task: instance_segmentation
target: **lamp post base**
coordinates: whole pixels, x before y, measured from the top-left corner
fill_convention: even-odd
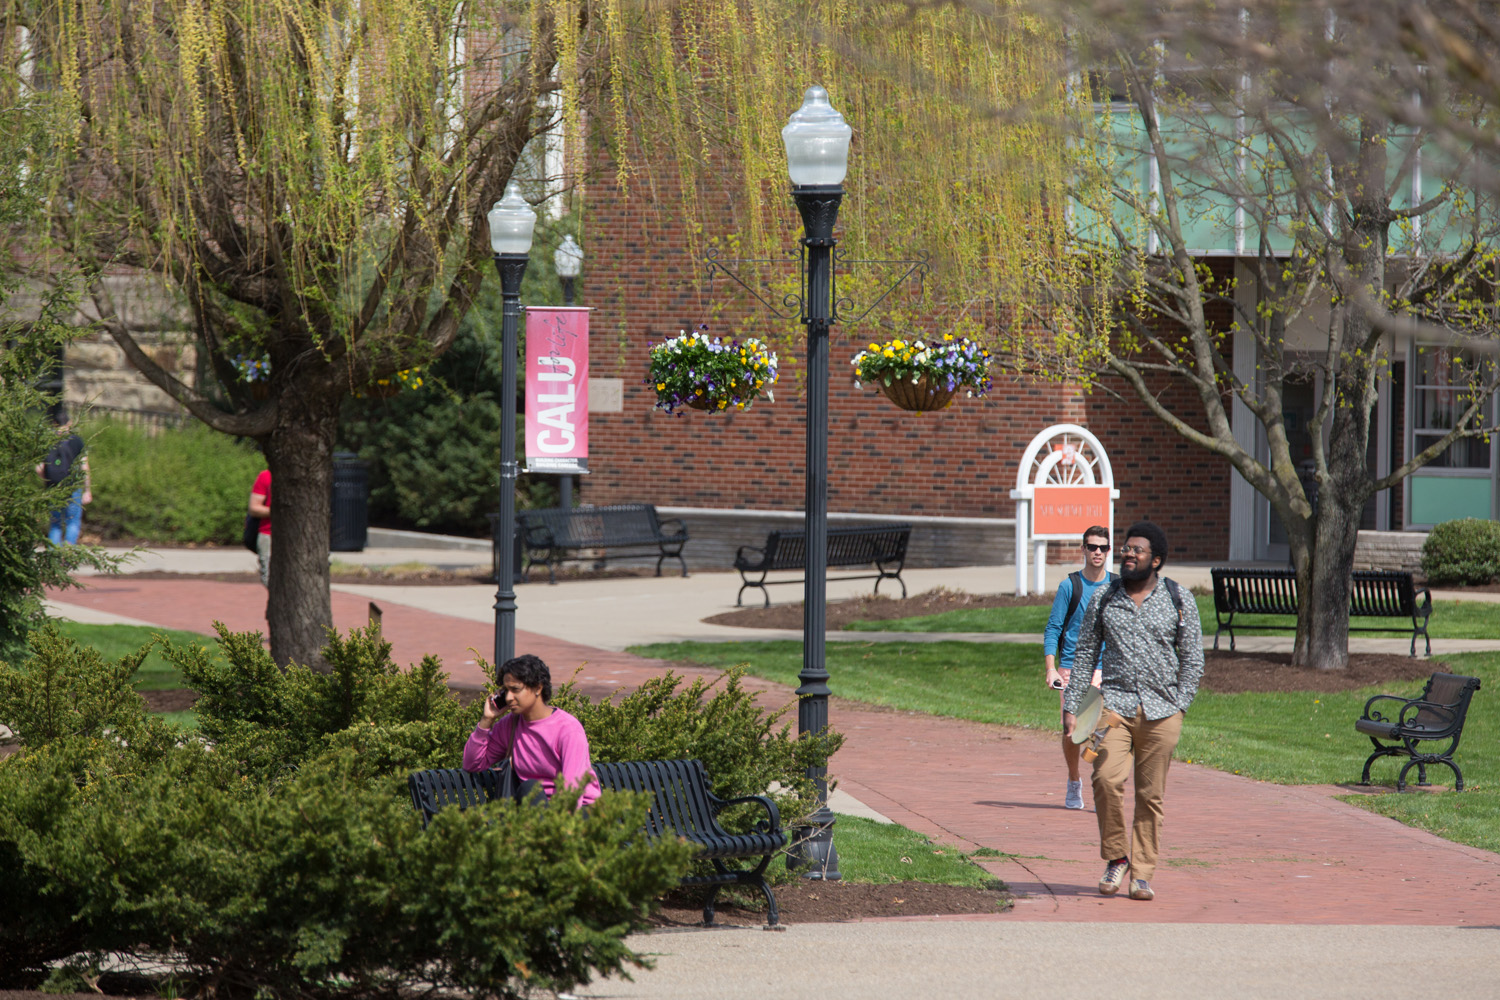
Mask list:
[[[833,840],[834,815],[825,804],[809,817],[812,825],[797,828],[794,832],[794,842],[789,851],[787,866],[789,871],[800,872],[805,879],[821,881],[841,881],[842,877],[838,865],[838,856]]]

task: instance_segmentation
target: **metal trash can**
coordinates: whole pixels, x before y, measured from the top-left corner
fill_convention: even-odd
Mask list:
[[[501,559],[501,550],[499,530],[499,513],[492,513],[487,515],[491,526],[492,546],[492,582],[499,582]],[[519,582],[521,578],[523,563],[522,531],[518,520],[515,527],[512,549],[513,557],[513,580]]]
[[[366,547],[368,530],[368,464],[350,452],[334,452],[331,493],[330,550],[337,552],[360,551]]]

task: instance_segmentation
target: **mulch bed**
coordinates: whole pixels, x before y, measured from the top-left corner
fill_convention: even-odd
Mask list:
[[[923,594],[900,599],[877,595],[870,595],[847,601],[830,602],[827,606],[827,626],[829,630],[840,630],[857,621],[881,621],[936,614],[951,610],[1027,606],[1051,606],[1052,596],[975,595],[939,588]],[[705,618],[706,623],[741,627],[800,630],[803,625],[803,605],[798,603],[739,609]]]

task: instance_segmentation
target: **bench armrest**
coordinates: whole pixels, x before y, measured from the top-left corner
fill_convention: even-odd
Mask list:
[[[1372,711],[1373,706],[1379,701],[1386,700],[1398,703],[1401,707],[1396,713],[1397,719],[1403,714],[1407,705],[1410,704],[1410,700],[1393,695],[1381,694],[1372,697],[1367,701],[1362,718],[1375,721],[1395,722],[1395,719],[1388,719],[1377,711]]]
[[[675,540],[679,538],[686,539],[687,535],[687,529],[684,521],[679,518],[667,518],[658,520],[658,526],[662,535],[670,539]],[[671,530],[667,530],[669,525],[674,526]]]
[[[765,808],[768,814],[767,820],[757,822],[754,827],[757,833],[779,833],[782,828],[778,810],[773,800],[766,796],[760,795],[721,799],[709,792],[708,797],[715,808],[716,813],[727,807],[734,805],[755,803]]]
[[[1452,706],[1419,700],[1411,700],[1404,705],[1397,720],[1398,725],[1403,728],[1416,728],[1411,726],[1411,722],[1417,714],[1424,710],[1430,711],[1442,719],[1444,727],[1450,726],[1458,720],[1458,715]]]
[[[767,551],[763,548],[746,545],[738,548],[734,562],[735,568],[754,568],[764,563]],[[750,559],[746,554],[753,554],[756,558]]]
[[[1425,618],[1429,617],[1432,609],[1432,598],[1431,591],[1425,587],[1415,589],[1413,596],[1415,611],[1418,616]]]
[[[549,527],[544,524],[533,524],[523,528],[522,539],[527,548],[554,548],[556,544],[555,537]]]

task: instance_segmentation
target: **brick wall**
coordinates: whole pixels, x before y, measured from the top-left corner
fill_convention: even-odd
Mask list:
[[[782,365],[776,399],[740,413],[670,416],[652,409],[656,394],[644,383],[648,346],[714,315],[711,334],[798,333],[795,320],[777,321],[757,304],[729,295],[722,276],[709,286],[687,248],[689,233],[673,220],[674,194],[668,182],[631,201],[606,182],[591,187],[584,236],[589,255],[590,290],[582,304],[593,306],[590,375],[624,380],[623,412],[590,415],[590,475],[582,478],[582,501],[592,503],[643,501],[677,507],[800,510],[804,500],[804,405],[799,383],[803,367],[779,347]],[[1019,457],[1034,435],[1054,422],[1081,422],[1100,437],[1111,458],[1122,495],[1115,520],[1122,527],[1139,517],[1150,517],[1166,528],[1177,559],[1221,559],[1228,545],[1228,465],[1177,437],[1135,401],[1116,401],[1100,390],[1088,396],[1071,387],[999,379],[989,399],[959,398],[943,412],[915,415],[900,411],[873,390],[853,387],[849,358],[869,340],[835,326],[830,355],[828,510],[891,515],[1010,518]],[[1193,414],[1197,405],[1177,387],[1165,394]],[[1076,559],[1076,546],[1054,546],[1054,558]],[[796,220],[789,198],[783,211]],[[798,334],[794,353],[806,350]]]

